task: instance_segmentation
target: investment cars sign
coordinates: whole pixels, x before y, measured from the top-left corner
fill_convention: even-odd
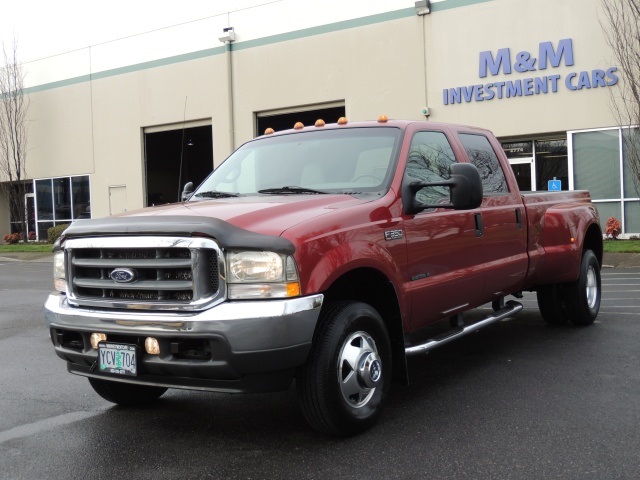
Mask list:
[[[572,91],[595,88],[609,87],[618,84],[617,67],[577,71],[564,75],[553,73],[553,69],[563,66],[574,67],[573,39],[567,38],[558,41],[555,47],[551,41],[540,42],[536,56],[528,51],[521,51],[512,56],[511,48],[500,48],[497,52],[483,51],[479,53],[479,78],[491,80],[476,84],[442,89],[444,105],[507,99],[518,97],[557,93],[562,88]],[[502,75],[523,74],[524,78],[501,80],[490,78]]]

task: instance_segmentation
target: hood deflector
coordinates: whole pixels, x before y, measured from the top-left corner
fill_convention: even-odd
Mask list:
[[[154,235],[161,236],[165,235],[176,236],[205,236],[215,239],[220,247],[224,249],[243,249],[275,252],[286,255],[292,255],[295,251],[295,247],[289,240],[282,237],[261,234],[242,229],[222,220],[214,218],[186,216],[133,216],[131,217],[110,217],[99,219],[76,220],[64,233],[64,238],[119,236],[147,236]]]

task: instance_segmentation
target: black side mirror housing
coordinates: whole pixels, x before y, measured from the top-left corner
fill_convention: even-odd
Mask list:
[[[450,166],[450,178],[441,182],[422,182],[413,177],[409,176],[405,173],[402,188],[402,193],[403,207],[406,214],[410,215],[418,213],[426,209],[433,208],[445,208],[457,210],[468,210],[477,208],[482,204],[483,192],[482,182],[477,168],[473,165],[469,163],[455,163]],[[423,188],[437,186],[443,186],[449,188],[450,192],[450,202],[447,203],[431,205],[418,202],[416,198],[416,193]]]
[[[182,202],[187,201],[193,192],[193,182],[189,182],[187,183],[186,183],[183,189],[181,196],[181,200]]]

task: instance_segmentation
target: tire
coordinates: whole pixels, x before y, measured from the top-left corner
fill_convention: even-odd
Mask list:
[[[88,378],[89,382],[96,393],[106,400],[113,403],[124,406],[141,406],[153,402],[166,392],[168,388],[142,385],[137,385],[99,379],[93,378]]]
[[[390,387],[392,359],[390,343],[386,327],[379,313],[368,304],[357,302],[340,302],[325,305],[320,315],[319,324],[307,363],[297,372],[296,383],[301,409],[307,421],[314,429],[327,434],[339,436],[351,436],[362,432],[373,426],[379,417]]]
[[[601,299],[601,281],[600,266],[596,256],[591,250],[586,250],[583,255],[580,270],[579,278],[565,287],[565,293],[564,298],[569,320],[576,325],[589,325],[593,323],[598,315]]]
[[[548,324],[555,325],[560,325],[565,324],[569,321],[569,316],[565,307],[563,295],[563,286],[558,284],[540,286],[537,290],[537,301],[540,312],[543,318]]]

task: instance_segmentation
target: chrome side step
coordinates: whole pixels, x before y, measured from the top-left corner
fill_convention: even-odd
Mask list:
[[[456,329],[452,333],[448,333],[444,336],[439,338],[437,337],[422,344],[405,348],[405,355],[410,356],[426,353],[435,348],[456,339],[479,330],[484,327],[494,323],[512,315],[519,313],[523,308],[521,303],[514,301],[507,301],[503,307],[494,313],[473,324]]]

